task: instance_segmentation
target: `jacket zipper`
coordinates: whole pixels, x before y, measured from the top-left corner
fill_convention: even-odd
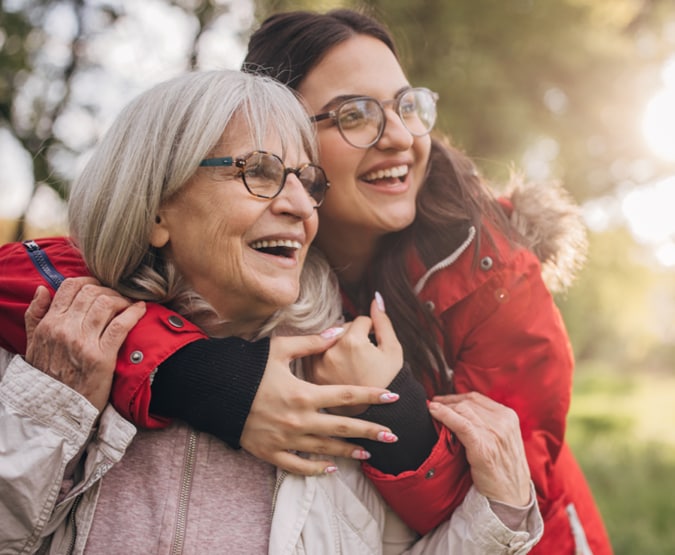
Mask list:
[[[191,430],[187,442],[186,453],[184,459],[182,481],[177,512],[177,517],[171,554],[174,555],[180,555],[183,551],[184,546],[190,493],[193,476],[198,434],[195,430]]]
[[[279,473],[276,481],[275,486],[273,493],[271,508],[271,513],[273,517],[275,508],[279,490],[282,483],[288,473],[288,472],[284,470]]]
[[[65,278],[60,272],[58,272],[47,255],[34,240],[28,240],[23,242],[23,244],[30,258],[38,271],[47,282],[51,285],[54,290],[58,289]]]
[[[67,552],[68,554],[72,554],[75,547],[76,540],[77,536],[77,531],[76,512],[78,508],[82,498],[82,494],[80,494],[75,500],[69,514],[69,520],[72,524],[70,541]]]

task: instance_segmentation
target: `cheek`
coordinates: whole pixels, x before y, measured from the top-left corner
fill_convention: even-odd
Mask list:
[[[317,233],[319,225],[319,217],[318,212],[315,208],[313,215],[307,220],[306,219],[305,230],[307,237],[307,243],[310,244],[314,239]]]
[[[363,154],[346,143],[335,128],[325,129],[319,134],[318,141],[320,163],[324,170],[330,183],[338,188],[340,183],[354,175],[359,161]]]
[[[425,170],[428,164],[430,155],[431,147],[431,137],[428,135],[424,135],[426,136],[416,138],[415,144],[416,158]]]

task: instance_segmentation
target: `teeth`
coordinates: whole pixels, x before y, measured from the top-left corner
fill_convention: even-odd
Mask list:
[[[290,248],[296,250],[301,248],[302,244],[300,242],[291,240],[260,240],[262,241],[257,241],[251,244],[251,248],[256,249],[269,248],[282,247]]]
[[[379,179],[390,178],[398,178],[407,175],[408,171],[408,166],[406,165],[399,166],[371,172],[363,176],[363,180],[371,181]]]

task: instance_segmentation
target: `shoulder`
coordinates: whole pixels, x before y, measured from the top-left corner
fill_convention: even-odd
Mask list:
[[[495,285],[506,275],[539,279],[541,270],[540,263],[532,251],[508,239],[503,233],[486,225],[485,230],[479,235],[472,227],[467,236],[467,240],[455,251],[429,268],[420,269],[420,263],[411,256],[410,261],[411,275],[414,281],[413,286],[421,299],[437,312],[442,311],[470,296],[479,290],[491,284]]]

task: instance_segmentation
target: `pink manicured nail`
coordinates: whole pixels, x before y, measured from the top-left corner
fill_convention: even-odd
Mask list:
[[[333,327],[323,331],[320,335],[325,339],[332,339],[340,335],[344,332],[344,328],[342,327]]]
[[[380,400],[384,401],[385,402],[392,402],[398,400],[400,396],[396,393],[388,392],[381,395],[380,396]]]
[[[337,472],[338,470],[337,466],[329,466],[324,469],[324,473],[327,474],[331,474]]]
[[[385,306],[383,298],[380,293],[377,290],[374,295],[377,307],[378,307],[380,311],[385,312]]]
[[[352,453],[352,455],[351,455],[353,459],[362,460],[366,460],[371,458],[371,454],[367,451],[363,449],[355,449]]]
[[[397,441],[398,441],[398,437],[394,434],[390,432],[386,432],[382,431],[377,434],[377,440],[386,443],[393,443]]]

